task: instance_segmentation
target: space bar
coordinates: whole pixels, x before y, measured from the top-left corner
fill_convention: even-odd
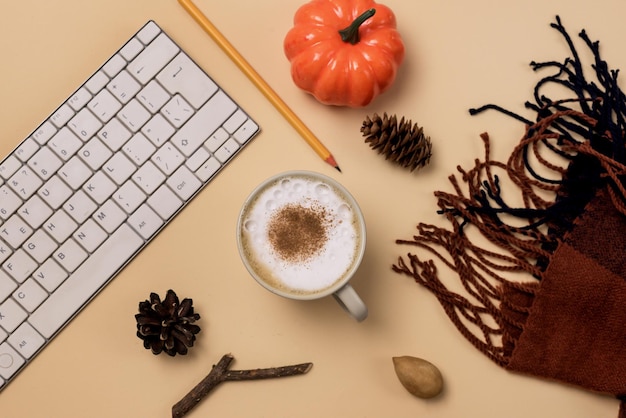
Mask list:
[[[65,282],[32,314],[28,322],[46,338],[50,338],[117,272],[141,246],[145,242],[128,225],[124,224],[113,233]]]

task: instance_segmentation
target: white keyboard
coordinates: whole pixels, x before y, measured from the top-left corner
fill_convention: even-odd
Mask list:
[[[242,149],[259,130],[258,126],[155,22],[150,21],[143,27],[0,163],[0,387],[4,388],[99,291]]]

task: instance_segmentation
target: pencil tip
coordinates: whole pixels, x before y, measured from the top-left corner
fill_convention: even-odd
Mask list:
[[[329,155],[325,160],[327,163],[336,169],[340,172],[341,172],[341,170],[338,165],[336,161],[332,155]]]

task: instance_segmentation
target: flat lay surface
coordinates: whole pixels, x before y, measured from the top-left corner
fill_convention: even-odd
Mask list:
[[[195,1],[203,12],[335,156],[342,173],[327,165],[175,0],[86,2],[67,0],[49,3],[26,0],[5,6],[0,39],[0,94],[4,102],[0,116],[0,154],[3,158],[148,20],[155,20],[261,126],[261,132],[0,394],[0,415],[8,417],[169,417],[173,406],[198,383],[227,352],[234,356],[232,369],[252,369],[312,362],[314,367],[305,375],[259,381],[221,383],[188,416],[253,417],[557,417],[617,417],[618,401],[571,386],[504,371],[476,350],[460,335],[432,294],[390,268],[407,251],[394,240],[412,238],[417,222],[442,223],[433,191],[451,188],[447,177],[485,155],[480,133],[489,132],[494,159],[505,160],[524,133],[521,124],[493,111],[471,116],[467,110],[492,102],[522,114],[539,76],[527,65],[532,61],[561,60],[570,55],[565,40],[549,26],[558,15],[576,43],[580,29],[599,42],[602,55],[612,68],[624,68],[622,2],[530,1],[513,5],[488,0],[423,3],[392,0],[382,2],[396,14],[397,27],[405,46],[405,57],[391,88],[363,108],[325,106],[297,88],[290,77],[290,65],[283,52],[283,40],[302,1]],[[289,300],[270,293],[254,281],[241,262],[236,244],[236,224],[240,209],[250,192],[265,179],[287,170],[314,170],[336,179],[350,191],[363,211],[367,228],[367,246],[362,264],[351,283],[368,307],[369,317],[359,324],[330,297],[312,301]],[[163,296],[171,288],[182,298],[192,298],[201,331],[187,356],[152,355],[135,335],[138,304],[154,292]],[[369,148],[360,131],[365,118],[376,113],[403,116],[419,124],[432,139],[431,164],[413,172],[391,163]],[[444,378],[444,392],[432,399],[419,399],[405,391],[394,372],[393,356],[421,357],[437,366]]]

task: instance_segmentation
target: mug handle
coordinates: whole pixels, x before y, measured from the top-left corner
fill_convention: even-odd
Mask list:
[[[335,292],[334,291],[333,296],[338,303],[354,318],[359,322],[363,321],[368,316],[368,309],[367,307],[350,284],[346,284]]]

